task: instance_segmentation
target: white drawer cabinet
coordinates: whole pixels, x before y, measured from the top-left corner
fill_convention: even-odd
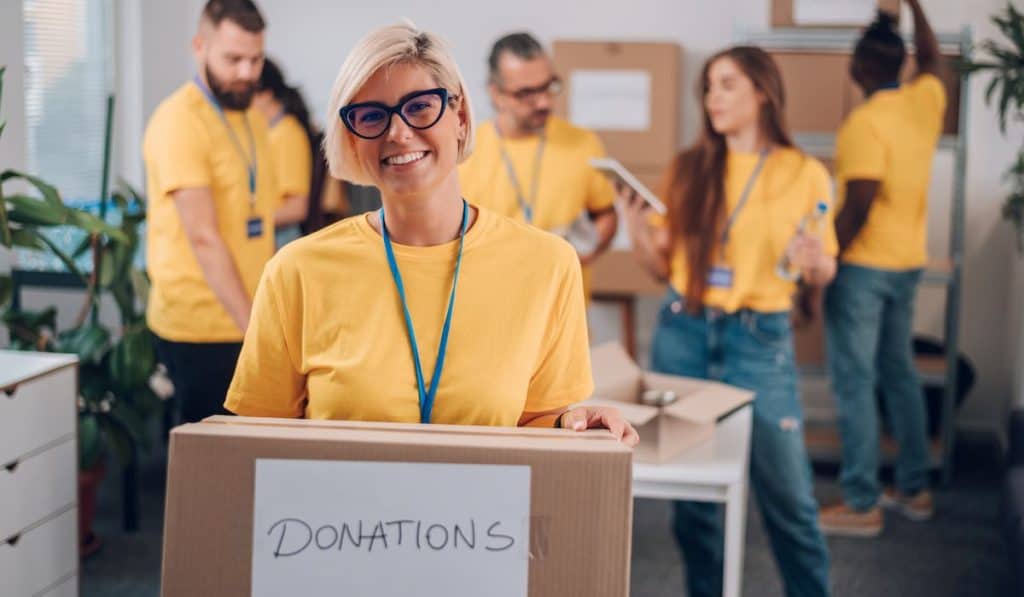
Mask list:
[[[0,351],[0,592],[6,597],[75,597],[78,592],[77,443],[77,359],[72,355]]]

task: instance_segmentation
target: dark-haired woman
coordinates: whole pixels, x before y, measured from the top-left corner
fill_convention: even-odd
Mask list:
[[[679,153],[666,176],[665,194],[669,207],[668,222],[654,221],[633,197],[626,212],[636,254],[655,275],[670,282],[671,289],[660,311],[652,349],[652,368],[660,372],[721,381],[754,391],[750,475],[788,596],[828,595],[829,557],[817,520],[818,510],[804,443],[789,315],[798,276],[809,285],[826,285],[834,275],[836,243],[830,217],[831,187],[826,168],[794,147],[783,118],[784,96],[780,72],[770,56],[756,47],[733,47],[714,56],[704,65],[699,98],[704,108],[703,133],[695,145]],[[720,508],[708,503],[676,502],[674,531],[685,559],[690,596],[720,595],[722,590],[722,528]]]
[[[275,239],[278,248],[300,236],[300,225],[306,218],[309,207],[309,197],[313,156],[311,148],[312,128],[307,107],[297,88],[288,86],[280,69],[270,59],[266,59],[252,104],[265,115],[269,124],[269,136],[274,169],[281,198],[274,214],[276,232]]]
[[[934,505],[928,486],[929,461],[924,397],[912,356],[913,309],[918,282],[927,259],[926,235],[929,187],[934,153],[942,131],[946,102],[939,45],[917,0],[906,0],[914,17],[917,74],[905,84],[900,82],[906,51],[894,17],[883,13],[864,32],[853,53],[851,75],[868,99],[850,114],[837,136],[836,165],[838,191],[843,203],[836,222],[841,264],[835,281],[826,294],[825,307],[829,373],[838,408],[843,452],[840,478],[844,502],[822,509],[821,526],[826,533],[865,537],[878,535],[883,529],[882,507],[888,507],[917,522],[933,517]],[[892,433],[899,447],[893,489],[883,492],[878,479],[879,453],[879,426],[876,391],[881,388]]]

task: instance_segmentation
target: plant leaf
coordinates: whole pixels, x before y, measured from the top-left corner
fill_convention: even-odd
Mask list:
[[[12,195],[5,197],[5,201],[11,203],[7,215],[9,220],[16,223],[33,226],[52,226],[63,225],[67,223],[69,209],[65,206],[54,206],[36,198],[25,195]]]
[[[0,308],[6,308],[6,307],[13,295],[13,278],[9,275],[0,275]]]
[[[0,173],[0,184],[10,180],[19,179],[29,183],[40,192],[45,202],[56,207],[65,207],[59,193],[55,187],[35,176],[15,170],[10,169]]]
[[[104,327],[99,325],[85,324],[77,328],[63,331],[57,335],[57,347],[59,351],[77,354],[81,363],[99,363],[102,358],[110,340],[110,332]]]
[[[156,360],[154,344],[155,338],[145,325],[127,328],[121,338],[115,345],[111,353],[109,368],[111,380],[116,388],[122,393],[134,391],[139,388],[148,386],[149,379],[156,367]]]

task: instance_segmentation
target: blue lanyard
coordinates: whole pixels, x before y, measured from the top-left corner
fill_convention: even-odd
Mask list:
[[[245,163],[248,175],[248,180],[250,195],[250,209],[255,211],[256,191],[256,186],[258,166],[255,141],[247,116],[243,111],[243,117],[251,152],[248,156],[233,129],[228,121],[220,104],[212,93],[196,74],[193,81],[215,109],[228,132],[229,136],[239,155]]]
[[[723,250],[728,243],[731,230],[738,216],[745,206],[749,198],[757,179],[763,168],[769,152],[767,149],[760,151],[759,157],[754,169],[745,184],[738,202],[736,206],[728,217],[721,236],[720,242]]]
[[[506,150],[499,127],[495,121],[494,126],[499,142],[499,147],[504,164],[518,203],[523,213],[525,221],[529,224],[533,224],[533,212],[537,197],[542,161],[546,143],[546,133],[541,134],[535,154],[532,173],[531,189],[529,197],[525,196],[511,159]]]
[[[423,372],[413,324],[407,301],[404,287],[398,265],[395,258],[390,238],[385,221],[384,208],[379,209],[382,235],[387,259],[402,305],[415,369],[420,408],[421,423],[430,423],[432,410],[440,379],[446,353],[456,294],[456,289],[462,260],[464,239],[468,220],[468,205],[464,198],[458,255],[455,266],[450,297],[444,322],[435,365],[429,389],[425,388]]]

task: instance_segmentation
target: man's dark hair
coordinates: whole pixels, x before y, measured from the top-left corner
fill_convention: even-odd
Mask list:
[[[202,19],[210,23],[216,28],[225,20],[229,20],[248,32],[259,33],[265,29],[266,24],[258,8],[252,0],[208,0],[202,12]]]
[[[544,54],[544,49],[535,37],[525,32],[519,32],[506,35],[495,42],[488,58],[489,74],[491,82],[496,82],[499,77],[499,61],[502,55],[507,52],[521,59],[528,60]]]
[[[854,58],[863,74],[878,84],[893,82],[898,80],[906,55],[905,43],[899,33],[895,16],[883,11],[878,11],[877,17],[862,34],[855,47]]]

